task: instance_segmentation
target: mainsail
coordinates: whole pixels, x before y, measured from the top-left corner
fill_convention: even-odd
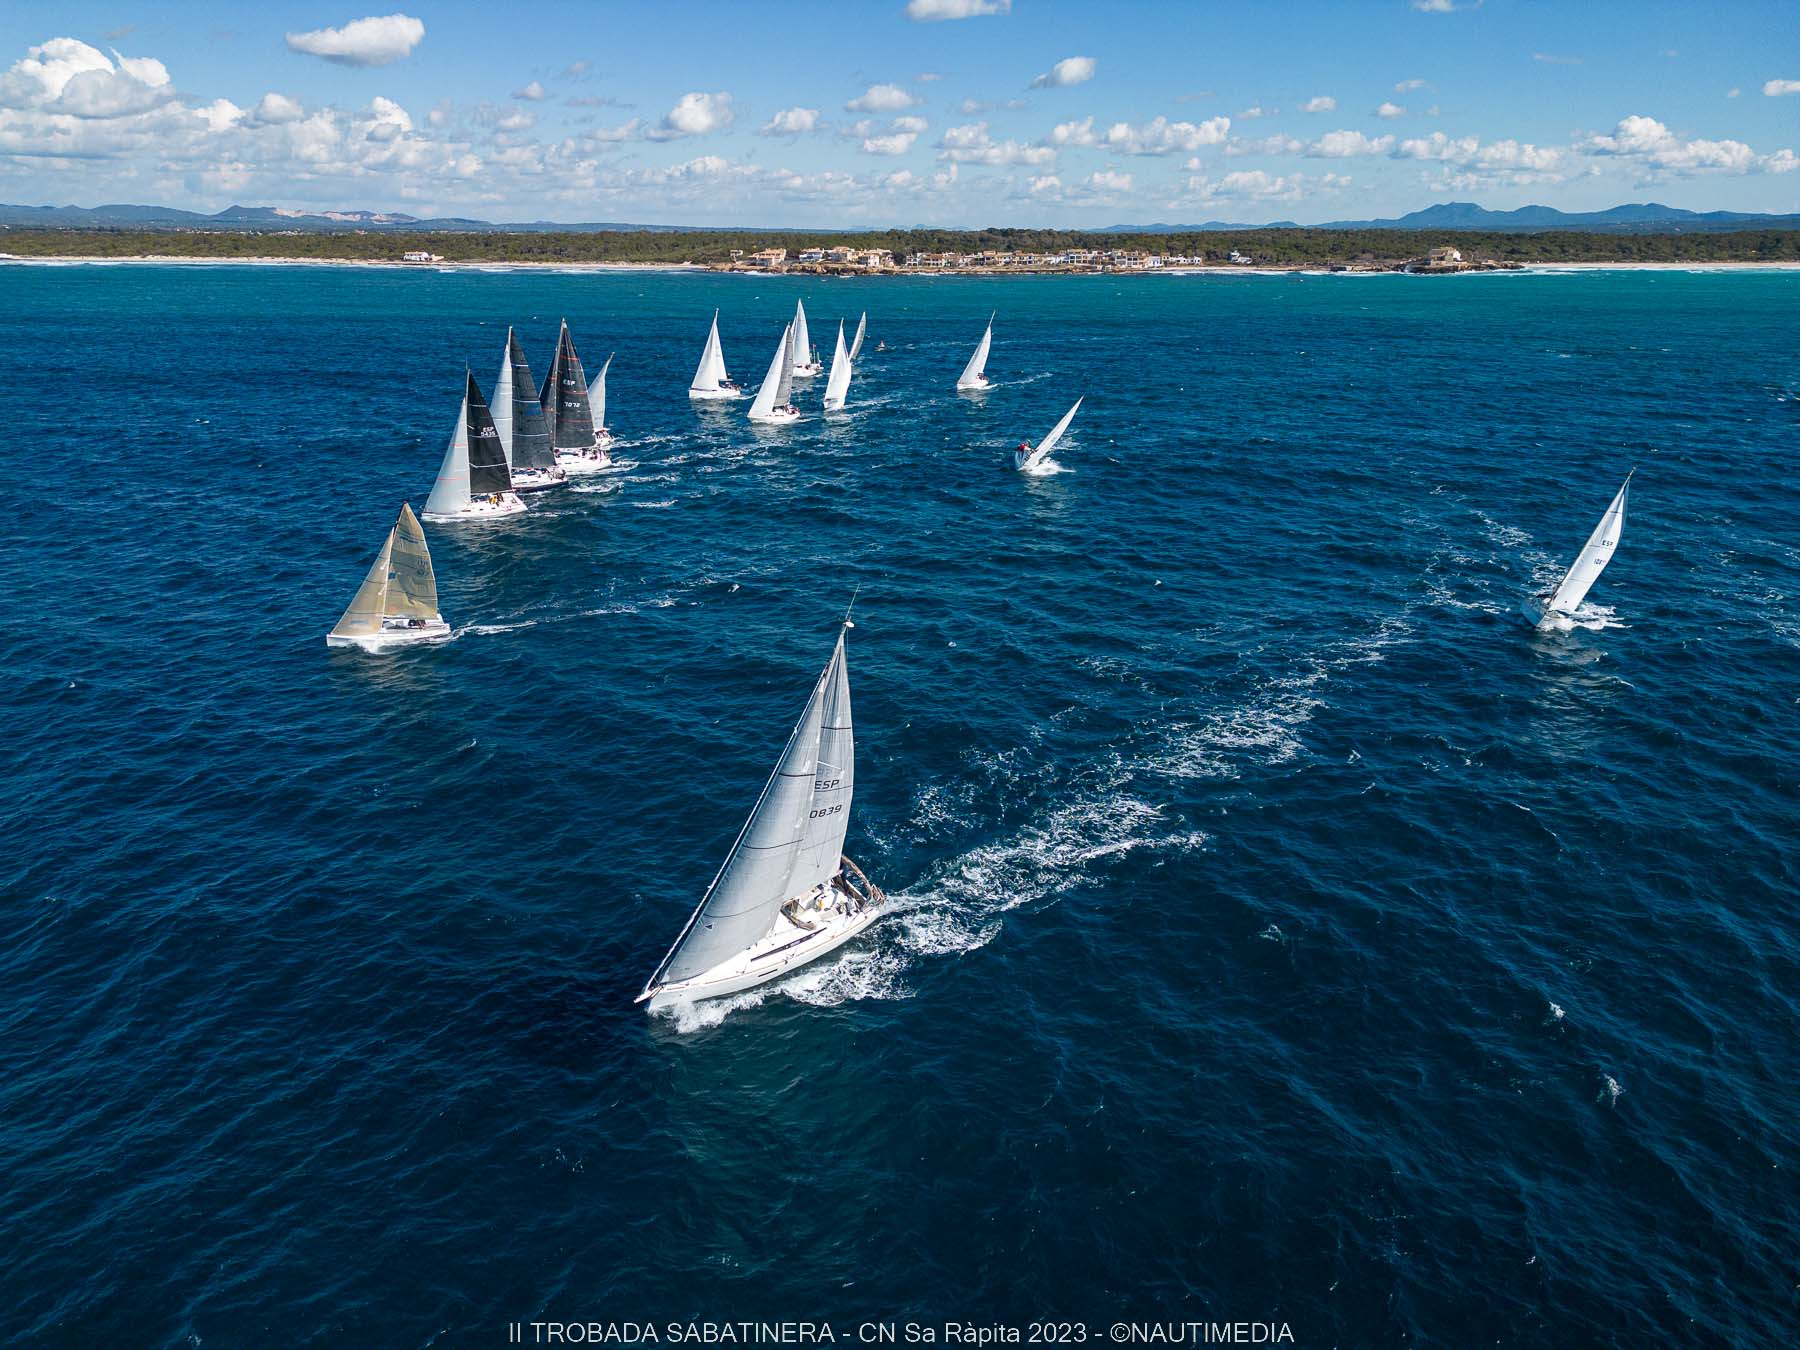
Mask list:
[[[791,387],[791,350],[792,324],[784,329],[783,336],[748,414],[751,420],[759,420],[767,417],[780,401],[784,406],[787,389]]]
[[[866,333],[866,311],[861,316],[852,342],[849,348],[849,357],[853,361],[859,358]]]
[[[822,405],[827,410],[837,410],[843,407],[852,372],[852,362],[845,345],[842,321],[840,322],[832,364]]]
[[[721,868],[680,937],[649,982],[649,987],[691,979],[743,952],[768,932],[782,903],[835,876],[847,825],[853,777],[853,736],[842,632],[832,657],[818,680],[774,771]]]
[[[368,636],[382,632],[382,619],[395,616],[441,621],[434,574],[423,531],[409,504],[405,504],[358,592],[332,632],[333,636]]]
[[[795,358],[797,364],[808,364],[812,359],[812,349],[810,341],[810,334],[804,309],[803,302],[797,301],[796,314],[793,321]]]
[[[703,354],[690,386],[690,393],[715,393],[728,378],[718,331],[718,310],[715,314]]]
[[[467,424],[465,431],[468,467],[468,495],[477,496],[511,491],[512,482],[506,456],[492,415],[480,392],[471,372],[466,377],[465,407]]]
[[[990,351],[994,316],[991,314],[989,323],[972,357],[957,381],[957,387],[961,389],[982,387],[984,383],[985,368]]]
[[[790,325],[785,344],[780,378],[775,394],[775,407],[782,408],[791,406],[791,394],[795,367],[799,359],[800,345],[798,335]]]
[[[545,415],[536,393],[537,387],[522,348],[510,327],[506,346],[490,409],[510,466],[514,469],[547,469],[556,466]]]
[[[610,353],[597,377],[589,387],[589,402],[591,411],[593,428],[597,432],[605,428],[607,374],[614,354]]]
[[[594,443],[592,416],[585,377],[565,320],[561,326],[556,352],[540,398],[554,450],[590,450]]]
[[[1574,612],[1611,560],[1620,537],[1631,475],[1629,474],[1584,547],[1571,566],[1546,606],[1550,610],[1566,614]]]
[[[1083,400],[1078,398],[1076,402],[1035,448],[1028,454],[1021,456],[1019,467],[1024,468],[1040,462],[1051,453],[1066,431]]]
[[[468,505],[471,497],[471,479],[469,445],[470,404],[466,391],[436,480],[425,504],[426,515],[454,515]]]

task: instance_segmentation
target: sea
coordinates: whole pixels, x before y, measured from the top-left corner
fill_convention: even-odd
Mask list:
[[[684,273],[289,266],[0,267],[10,497],[0,565],[0,1342],[42,1346],[442,1346],[659,1341],[684,1328],[811,1325],[835,1339],[1038,1328],[1039,1344],[1218,1343],[1219,1327],[1299,1346],[1792,1346],[1800,1335],[1800,454],[1800,272],[1546,271],[1451,277],[1207,275],[842,280]],[[733,844],[855,598],[848,649],[860,759],[847,848],[892,902],[864,939],[770,987],[663,1017],[633,1003]],[[562,318],[590,372],[608,357],[616,465],[501,524],[425,526],[452,641],[380,657],[325,647],[403,501],[422,506],[455,422],[466,368],[490,388],[511,324],[542,379]],[[716,308],[730,373],[753,389],[801,298],[822,355],[867,312],[868,337],[843,416],[821,416],[824,377],[796,386],[803,421],[771,431],[685,394]],[[1567,635],[1534,634],[1519,602],[1555,582],[1634,469],[1620,549]],[[952,388],[992,312],[991,391]],[[1048,473],[1010,467],[1080,397]]]

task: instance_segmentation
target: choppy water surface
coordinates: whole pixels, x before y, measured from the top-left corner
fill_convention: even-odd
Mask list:
[[[14,494],[0,576],[6,594],[0,966],[0,1330],[41,1344],[500,1344],[504,1322],[536,1318],[1205,1317],[1286,1321],[1304,1345],[1777,1345],[1796,1328],[1800,627],[1800,274],[884,281],[271,268],[9,267],[0,276]],[[861,585],[851,652],[861,756],[850,849],[898,902],[867,939],[779,987],[679,1021],[645,1018],[630,1001],[713,875]],[[428,528],[453,643],[377,660],[323,646],[403,498],[422,503],[453,420],[465,361],[489,384],[511,321],[541,374],[562,315],[592,369],[610,352],[620,470],[501,526]],[[781,431],[684,397],[714,307],[733,374],[758,380],[798,293],[827,355],[839,316],[871,315],[850,411]],[[1554,579],[1635,464],[1625,541],[1579,632],[1537,639],[1514,618],[1520,596]],[[1050,476],[1011,474],[1006,452],[1043,434],[1079,393],[1087,398]],[[958,398],[949,386],[994,308],[993,392]]]

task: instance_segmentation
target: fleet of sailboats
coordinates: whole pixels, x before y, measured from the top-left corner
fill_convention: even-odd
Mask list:
[[[994,317],[991,313],[989,322],[971,358],[957,380],[956,387],[959,392],[969,392],[985,390],[992,386],[985,373],[992,341]]]
[[[490,407],[508,464],[514,490],[521,493],[548,489],[566,485],[567,475],[557,465],[544,414],[528,363],[513,329],[509,327],[506,346]]]
[[[854,781],[854,736],[844,639],[853,625],[846,616],[831,654],[775,767],[713,881],[688,922],[637,998],[650,1012],[738,992],[775,980],[834,950],[866,929],[880,914],[886,897],[844,853]]]
[[[1575,627],[1573,617],[1591,588],[1611,560],[1621,536],[1632,470],[1581,550],[1554,590],[1527,599],[1522,606],[1525,614],[1539,630],[1570,631]]]
[[[439,611],[435,577],[423,530],[408,503],[403,503],[398,517],[355,597],[325,641],[330,646],[379,651],[399,646],[447,639],[451,630]]]
[[[1043,465],[1066,431],[1083,400],[1079,397],[1075,403],[1063,416],[1048,434],[1035,447],[1028,441],[1023,442],[1013,451],[1014,468],[1023,472],[1029,472]]]
[[[423,518],[428,521],[447,522],[497,519],[522,513],[527,507],[514,490],[506,454],[492,416],[471,373],[466,373],[463,403],[435,484],[425,504]]]

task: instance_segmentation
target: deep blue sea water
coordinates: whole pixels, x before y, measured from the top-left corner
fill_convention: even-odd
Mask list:
[[[0,367],[10,392],[0,805],[0,1341],[55,1345],[502,1345],[511,1320],[896,1319],[1272,1320],[1306,1346],[1791,1346],[1800,1327],[1800,505],[1800,273],[821,281],[711,276],[83,266],[0,269]],[[849,849],[898,902],[867,939],[764,996],[674,1022],[630,1002],[711,877],[761,785],[859,585],[850,654],[861,755]],[[514,322],[540,377],[564,315],[591,370],[615,348],[610,409],[623,470],[496,527],[427,527],[453,643],[375,660],[323,646],[403,499],[422,504],[455,416],[465,361],[487,387]],[[848,421],[810,419],[770,434],[684,396],[715,306],[733,375],[756,381],[799,294],[827,356],[839,316],[871,322]],[[1534,637],[1516,603],[1559,573],[1635,464],[1624,542],[1575,634]],[[1078,393],[1087,397],[1052,477],[1010,473],[1007,449],[1044,433]],[[961,399],[949,387],[993,309],[992,393]]]

